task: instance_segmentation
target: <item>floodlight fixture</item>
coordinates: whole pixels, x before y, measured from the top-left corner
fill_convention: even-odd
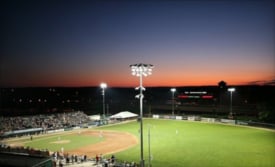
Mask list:
[[[143,86],[143,76],[147,77],[148,76],[152,74],[152,69],[155,67],[151,64],[146,64],[140,63],[138,64],[134,64],[130,65],[131,70],[132,74],[133,75],[139,77],[140,84],[138,88],[137,86],[135,89],[140,91],[140,94],[136,95],[137,99],[138,97],[140,101],[140,115],[139,119],[140,123],[140,144],[141,150],[140,148],[141,153],[140,154],[141,158],[140,163],[140,167],[145,167],[143,155],[143,120],[142,122],[143,114],[143,100],[144,96],[142,92],[146,90],[145,89]]]
[[[176,88],[171,88],[171,92],[175,92],[176,90]]]
[[[103,89],[107,88],[107,84],[106,83],[102,83],[101,82],[100,87]]]
[[[137,76],[142,76],[142,75],[146,77],[147,76],[152,74],[152,69],[154,66],[150,64],[144,64],[140,63],[138,64],[134,64],[130,65],[131,71],[132,71],[132,75]]]
[[[230,92],[234,92],[235,90],[235,88],[228,88],[229,93]]]

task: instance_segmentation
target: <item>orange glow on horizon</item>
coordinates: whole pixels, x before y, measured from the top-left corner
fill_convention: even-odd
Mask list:
[[[30,76],[32,77],[24,76],[19,76],[13,81],[5,84],[11,87],[73,87],[97,87],[102,82],[108,83],[108,87],[135,87],[139,85],[139,78],[131,75],[130,69],[119,74],[115,75],[117,72],[112,72],[107,75],[96,75],[96,73],[88,74],[77,75],[77,74],[69,76],[65,75],[57,75],[49,77],[41,76]],[[218,73],[215,75],[203,75],[203,73],[195,74],[182,72],[182,75],[174,73],[162,72],[155,70],[152,75],[147,77],[143,77],[143,85],[146,87],[170,87],[193,86],[216,86],[219,82],[223,80],[229,85],[247,85],[256,81],[270,81],[275,79],[271,78],[273,77],[250,73],[250,75],[235,75],[231,74],[227,75],[222,75]]]
[[[202,80],[197,80],[187,81],[189,82],[182,80],[171,80],[167,79],[162,82],[154,81],[156,80],[151,80],[148,78],[144,78],[143,83],[144,87],[171,87],[192,86],[214,86],[218,85],[219,82],[223,80],[224,81],[229,85],[246,85],[250,83],[242,81],[237,80],[233,80],[221,79],[220,80],[216,79],[210,80],[207,82],[202,82]],[[45,83],[44,82],[42,86],[47,86],[68,87],[95,87],[99,86],[101,82],[106,82],[108,85],[108,87],[136,87],[139,85],[139,81],[137,77],[135,77],[129,76],[133,78],[125,80],[113,80],[109,78],[105,80],[89,80],[89,79],[76,82],[71,82],[63,83],[55,81]],[[37,83],[37,85],[25,85],[28,86],[38,86],[42,84]]]

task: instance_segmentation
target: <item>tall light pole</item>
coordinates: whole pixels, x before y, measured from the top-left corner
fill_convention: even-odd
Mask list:
[[[102,102],[103,108],[103,118],[105,118],[105,89],[107,88],[107,84],[105,83],[101,83],[100,86],[102,89],[102,94],[103,98]]]
[[[235,90],[235,88],[228,88],[228,90],[230,93],[230,114],[232,117],[233,112],[232,114],[232,95]]]
[[[172,115],[174,115],[174,108],[175,110],[174,101],[175,101],[174,98],[174,94],[176,90],[175,88],[172,88],[170,89],[172,93]]]
[[[140,156],[141,160],[140,161],[140,167],[145,167],[144,163],[143,152],[143,119],[142,121],[143,115],[143,100],[144,96],[142,92],[146,90],[145,89],[142,84],[143,84],[143,78],[141,77],[145,76],[145,77],[152,74],[152,69],[154,66],[150,64],[145,64],[139,63],[141,64],[134,64],[130,65],[131,71],[132,71],[132,75],[139,77],[140,83],[139,87],[138,87],[135,89],[140,91],[140,94],[136,95],[136,97],[140,99],[140,119],[139,117],[140,123],[140,151],[141,149]]]
[[[150,131],[151,125],[149,125],[148,128],[148,146],[149,160],[149,167],[151,167],[151,154],[150,141]]]

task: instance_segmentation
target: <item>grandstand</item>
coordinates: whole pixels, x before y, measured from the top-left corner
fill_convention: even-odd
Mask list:
[[[32,135],[35,137],[41,135],[50,134],[61,131],[69,131],[77,129],[93,127],[108,123],[116,123],[131,119],[136,119],[138,116],[137,100],[131,94],[129,89],[122,89],[127,96],[121,98],[113,97],[114,100],[106,100],[112,110],[111,110],[108,115],[115,114],[105,120],[101,120],[100,115],[100,106],[102,105],[100,100],[96,101],[96,97],[91,97],[83,93],[84,91],[73,90],[69,96],[65,95],[65,89],[56,88],[45,91],[45,97],[40,97],[39,93],[32,97],[23,97],[23,95],[28,96],[32,95],[25,92],[14,95],[19,89],[12,91],[6,91],[9,89],[2,89],[1,105],[0,127],[1,147],[0,166],[35,166],[41,164],[45,164],[41,166],[54,166],[60,164],[70,166],[91,166],[96,165],[95,157],[89,156],[85,161],[79,156],[76,164],[73,160],[66,161],[65,157],[55,160],[52,153],[48,153],[47,150],[37,150],[29,148],[17,147],[8,147],[5,143],[5,139],[23,136],[30,140]],[[186,88],[179,89],[175,111],[175,115],[171,115],[171,103],[165,103],[171,98],[169,88],[161,88],[163,89],[151,88],[155,91],[148,89],[144,106],[144,115],[149,117],[165,119],[182,120],[229,124],[234,125],[249,125],[262,127],[266,127],[274,129],[274,124],[271,124],[275,117],[270,116],[260,120],[259,117],[263,109],[268,109],[274,106],[273,100],[268,93],[264,92],[264,95],[259,96],[260,100],[240,89],[234,96],[233,109],[239,117],[228,119],[226,114],[229,112],[228,101],[229,95],[224,93],[222,97],[222,103],[219,102],[219,96],[218,91],[205,90],[198,92],[194,89],[191,90]],[[128,113],[122,113],[114,114],[123,109],[133,111],[133,115],[129,116]],[[83,107],[90,110],[80,111],[75,110],[72,108],[79,108],[86,105],[92,108]],[[87,113],[97,114],[97,120],[91,120]],[[270,99],[263,103],[262,109],[260,103],[266,99]],[[103,166],[106,161],[102,161],[98,166]],[[18,164],[12,160],[18,158]],[[241,116],[245,116],[245,120],[241,120]],[[120,160],[118,166],[124,162]],[[157,90],[165,90],[159,92]],[[21,163],[23,160],[27,161]],[[32,100],[31,104],[29,100]]]

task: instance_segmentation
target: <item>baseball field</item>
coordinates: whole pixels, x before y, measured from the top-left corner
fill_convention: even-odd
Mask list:
[[[188,167],[233,167],[275,167],[275,132],[272,130],[254,128],[250,127],[231,125],[186,121],[149,119],[144,119],[143,123],[144,151],[144,158],[147,167],[149,160],[149,148],[151,153],[151,162],[152,166],[161,167],[179,167],[183,166]],[[126,123],[95,128],[77,130],[53,134],[34,136],[32,140],[29,138],[10,140],[9,143],[15,145],[22,145],[40,149],[48,149],[51,151],[61,151],[78,154],[85,154],[92,157],[98,154],[102,154],[107,157],[113,154],[120,160],[140,162],[139,130],[140,124],[136,121]]]

